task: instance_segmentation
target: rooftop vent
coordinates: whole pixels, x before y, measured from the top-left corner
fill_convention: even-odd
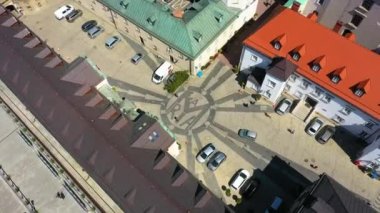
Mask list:
[[[193,36],[195,40],[199,43],[200,42],[202,38],[202,34],[197,31],[193,31]]]
[[[157,20],[158,19],[154,16],[149,16],[151,17],[148,17],[147,21],[150,25],[154,26]]]
[[[127,8],[129,4],[129,2],[125,0],[124,1],[120,1],[120,6],[125,9],[127,9]]]
[[[218,23],[222,22],[223,20],[223,14],[218,12],[217,11],[214,15],[214,16]]]

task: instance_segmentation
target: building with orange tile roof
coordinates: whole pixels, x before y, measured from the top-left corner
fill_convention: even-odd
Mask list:
[[[282,9],[261,28],[245,40],[240,62],[240,71],[249,75],[246,86],[255,90],[275,104],[285,96],[293,100],[292,113],[305,121],[316,116],[320,117],[326,122],[345,129],[370,143],[374,141],[374,137],[379,134],[380,104],[380,74],[377,70],[380,66],[380,56],[356,43],[354,34],[347,34],[343,36],[317,23],[317,13],[312,13],[307,18],[290,9]]]

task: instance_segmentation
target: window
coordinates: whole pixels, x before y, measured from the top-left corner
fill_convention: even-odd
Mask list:
[[[344,121],[345,120],[341,117],[337,115],[335,115],[332,120],[338,123],[343,123]]]
[[[360,88],[356,88],[354,91],[354,94],[359,97],[362,97],[364,94],[364,90]]]
[[[365,127],[369,128],[367,129],[372,129],[376,124],[374,122],[370,121],[365,123]]]
[[[359,137],[363,138],[367,136],[369,134],[367,132],[363,131],[359,134]]]
[[[342,79],[337,75],[332,75],[331,80],[331,81],[336,84]]]
[[[135,29],[137,30],[135,31],[140,32],[140,29],[138,28]]]
[[[349,115],[352,111],[353,110],[349,107],[344,107],[341,111],[341,113],[345,115]]]
[[[301,88],[302,86],[303,89],[307,89],[311,84],[311,83],[305,80],[303,80]]]
[[[299,61],[299,60],[301,57],[301,55],[297,52],[292,52],[292,56],[293,60],[298,61]]]
[[[113,13],[114,17],[114,19],[118,19],[118,15],[115,13]]]
[[[280,50],[282,46],[280,42],[278,41],[274,41],[273,40],[272,45],[276,50]]]
[[[286,84],[284,88],[285,91],[289,91],[291,88],[292,87],[288,84]]]
[[[358,27],[364,18],[361,16],[357,14],[354,14],[352,20],[351,19],[351,24],[355,26],[356,27]]]
[[[327,94],[326,93],[322,100],[323,101],[326,103],[330,103],[330,102],[333,98],[333,97]]]
[[[311,67],[312,70],[316,72],[318,72],[321,68],[321,66],[317,63],[313,63]]]
[[[266,81],[268,82],[267,85],[268,87],[273,88],[276,86],[276,83],[270,80]]]
[[[289,80],[292,82],[293,82],[299,77],[297,75],[293,74],[289,76]]]
[[[127,32],[128,34],[129,31],[127,27],[124,28],[125,32]]]
[[[374,1],[372,0],[363,0],[362,5],[361,3],[361,7],[362,7],[368,11],[371,9],[374,3]]]
[[[124,21],[124,22],[127,27],[129,24],[127,20]]]
[[[152,36],[150,35],[148,35],[148,39],[151,40],[152,40]]]
[[[271,96],[271,94],[269,90],[268,89],[265,93],[265,96],[268,98],[272,97]]]
[[[316,0],[316,4],[321,5],[323,5],[324,1],[325,0]]]
[[[178,57],[179,59],[183,59],[184,58],[182,54],[181,53]]]
[[[322,94],[322,90],[319,88],[315,88],[314,92],[313,90],[313,95],[317,96],[318,97]]]
[[[157,51],[157,46],[154,45],[153,48],[153,50]]]
[[[251,55],[251,58],[250,59],[255,62],[257,62],[258,58],[256,55]]]

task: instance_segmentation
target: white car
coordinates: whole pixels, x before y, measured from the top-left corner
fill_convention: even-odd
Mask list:
[[[230,185],[233,189],[238,190],[250,176],[250,174],[247,170],[241,169],[235,174],[231,180],[229,185]]]
[[[215,151],[216,150],[213,144],[210,143],[208,144],[200,150],[201,151],[197,154],[196,158],[199,163],[203,163],[210,158],[210,157]]]
[[[59,20],[63,19],[64,18],[73,11],[74,11],[74,7],[70,5],[65,5],[61,7],[54,12],[55,17]]]

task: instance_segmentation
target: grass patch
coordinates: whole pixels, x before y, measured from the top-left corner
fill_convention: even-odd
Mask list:
[[[168,78],[170,78],[164,88],[166,90],[170,93],[174,93],[184,82],[186,82],[189,77],[189,72],[187,71],[178,71],[171,74],[173,75]]]

